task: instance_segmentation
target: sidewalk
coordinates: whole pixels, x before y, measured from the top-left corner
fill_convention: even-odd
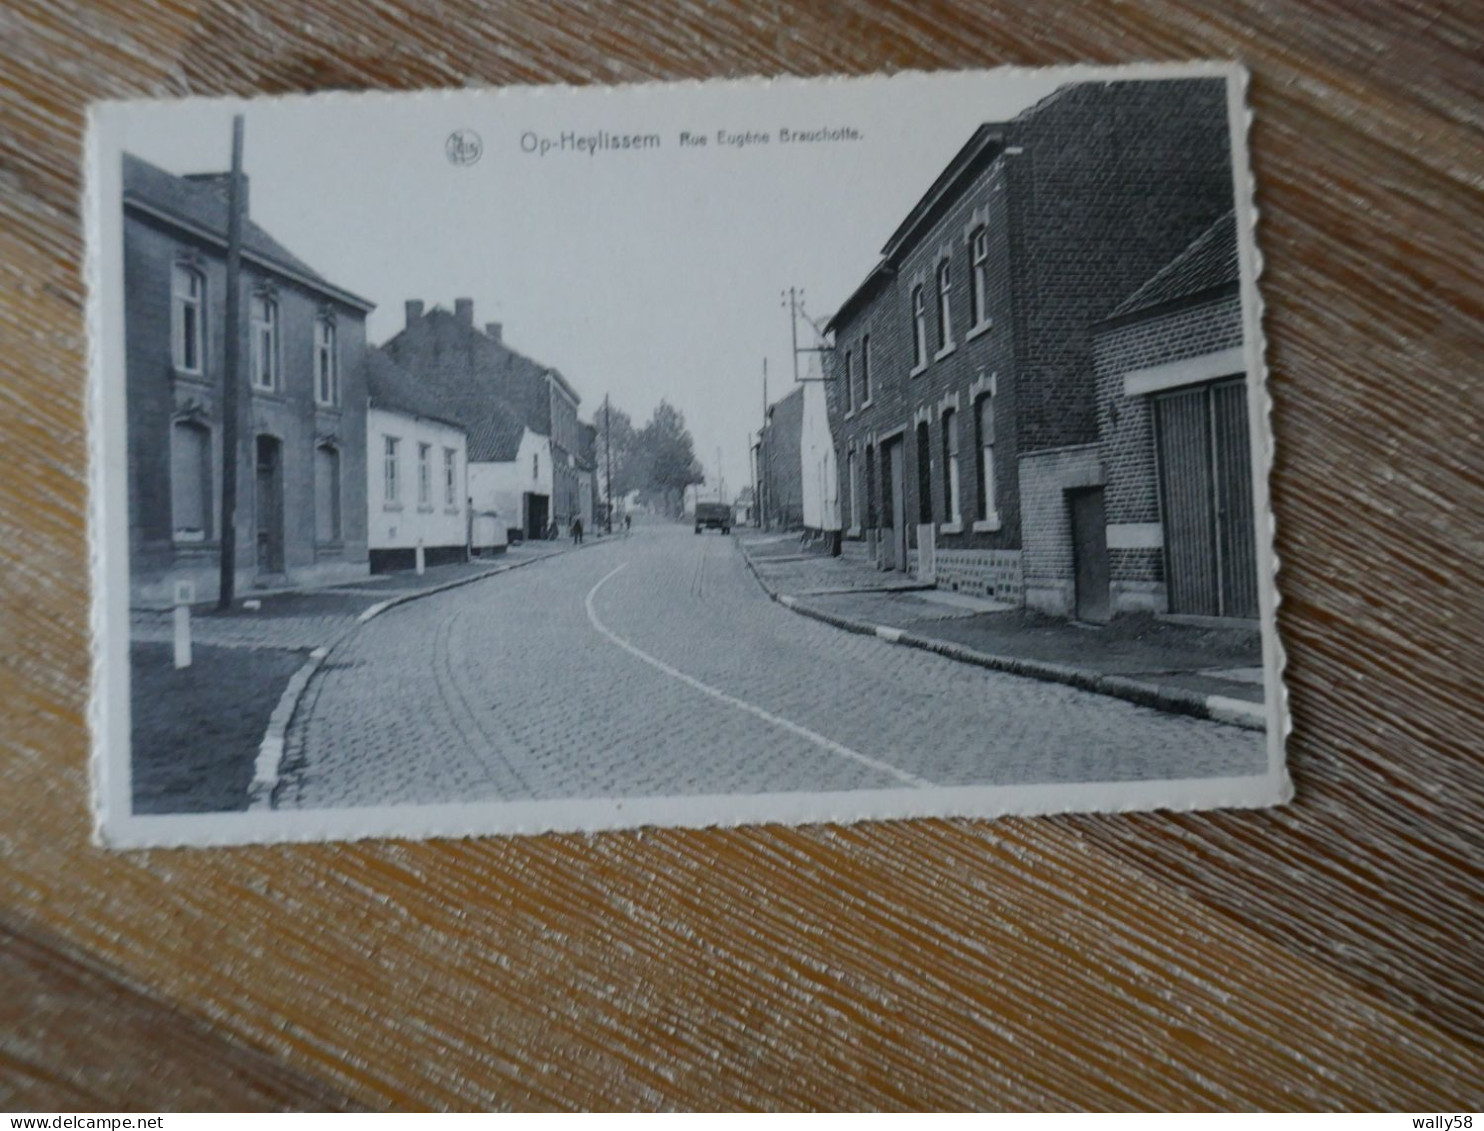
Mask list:
[[[792,610],[854,632],[868,634],[988,668],[1063,683],[1162,709],[1258,729],[1266,729],[1260,634],[1241,628],[1204,628],[1170,623],[1148,614],[1124,616],[1105,626],[1081,625],[1020,608],[924,586],[905,574],[878,571],[866,559],[862,543],[847,543],[840,559],[803,549],[795,536],[739,535],[739,543],[750,568],[770,595]]]
[[[497,557],[428,568],[422,576],[407,570],[317,589],[241,592],[231,609],[219,612],[211,603],[192,607],[192,666],[178,670],[173,667],[173,613],[169,610],[132,610],[130,638],[133,805],[138,813],[206,812],[248,808],[265,737],[291,716],[298,692],[287,693],[296,680],[299,690],[332,647],[362,622],[394,604],[505,572],[573,549],[566,539],[520,544]]]

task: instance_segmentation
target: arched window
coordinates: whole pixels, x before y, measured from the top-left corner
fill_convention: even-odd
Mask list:
[[[341,517],[341,486],[340,453],[336,447],[328,443],[317,446],[315,450],[315,520],[316,540],[321,543],[333,543],[342,539]]]
[[[983,225],[974,229],[970,237],[971,269],[970,285],[971,289],[971,310],[973,323],[976,327],[988,323],[988,255],[987,230]]]
[[[177,542],[202,542],[210,539],[212,530],[211,433],[207,427],[194,421],[178,420],[171,427],[171,502],[173,537]]]
[[[952,282],[950,261],[946,258],[937,266],[936,277],[937,301],[937,348],[940,353],[952,344],[951,314],[950,303]]]
[[[317,402],[323,405],[332,406],[339,403],[340,398],[336,326],[330,316],[321,314],[315,321],[315,393]]]
[[[280,359],[279,340],[279,305],[271,295],[259,293],[253,296],[251,304],[251,380],[254,388],[270,391],[278,388]]]
[[[174,264],[172,275],[172,358],[175,368],[185,372],[201,373],[204,365],[204,338],[205,280],[201,272],[188,264]]]
[[[847,350],[844,357],[844,383],[843,396],[844,410],[848,413],[854,410],[854,388],[853,355],[851,351]]]
[[[985,395],[977,401],[977,419],[980,493],[979,498],[979,519],[992,520],[997,514],[996,486],[994,464],[995,430],[995,415],[992,395]]]
[[[871,401],[870,354],[870,336],[866,335],[861,338],[860,353],[860,403],[863,407]]]
[[[912,288],[911,297],[913,337],[913,367],[918,370],[926,365],[926,329],[925,302],[922,285]]]

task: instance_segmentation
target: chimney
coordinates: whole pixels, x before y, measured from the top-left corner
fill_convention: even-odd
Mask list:
[[[458,323],[461,327],[473,329],[473,300],[469,298],[455,298],[455,316]]]
[[[408,330],[412,330],[417,322],[422,318],[424,309],[424,302],[420,300],[407,300],[405,304],[406,316],[406,326]]]
[[[502,341],[502,324],[499,322],[490,322],[485,325],[486,335],[497,343]]]
[[[231,172],[185,174],[185,180],[211,188],[224,204],[228,203]],[[241,178],[241,187],[243,211],[244,218],[250,214],[249,176],[245,172]]]

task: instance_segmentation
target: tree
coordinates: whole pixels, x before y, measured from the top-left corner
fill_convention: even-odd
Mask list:
[[[687,487],[704,481],[704,472],[695,456],[693,440],[685,425],[683,413],[661,399],[650,419],[634,437],[635,472],[637,485],[662,497],[669,512],[678,515],[683,505],[684,492]]]
[[[627,413],[610,405],[597,409],[595,422],[596,428],[595,458],[600,482],[605,482],[611,468],[611,484],[607,484],[608,491],[605,497],[620,498],[641,485],[635,476],[638,470],[635,447],[636,434],[631,419]]]

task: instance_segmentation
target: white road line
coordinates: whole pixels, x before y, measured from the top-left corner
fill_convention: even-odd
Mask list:
[[[594,605],[595,596],[607,582],[628,566],[627,562],[620,565],[599,580],[586,595],[585,606],[588,618],[595,629],[613,643],[643,662],[701,692],[813,743],[830,752],[855,761],[872,769],[890,775],[907,784],[921,788],[932,787],[934,783],[847,747],[808,728],[792,722],[698,680],[645,652],[610,630],[597,616]]]

